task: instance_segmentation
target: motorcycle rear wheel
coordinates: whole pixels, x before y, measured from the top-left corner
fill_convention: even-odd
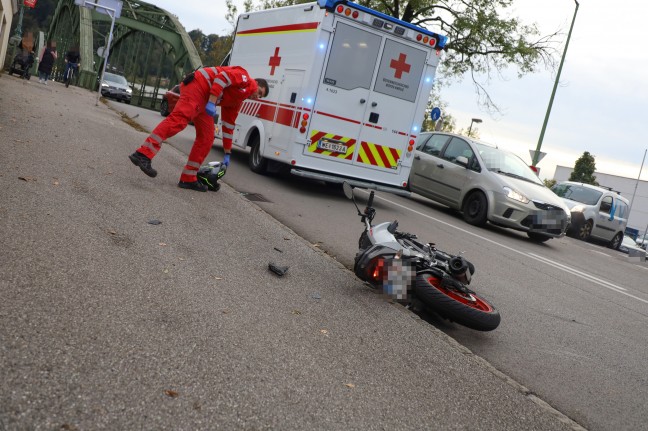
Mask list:
[[[431,273],[422,272],[417,274],[416,281],[413,287],[415,296],[423,302],[427,308],[447,319],[472,329],[480,331],[490,331],[495,329],[500,325],[501,317],[498,311],[484,299],[474,294],[469,295],[450,289],[442,287],[441,280]]]

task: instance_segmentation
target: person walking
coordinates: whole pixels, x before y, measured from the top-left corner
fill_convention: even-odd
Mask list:
[[[57,58],[56,45],[56,41],[48,41],[46,45],[41,50],[39,56],[39,63],[38,68],[39,78],[39,82],[46,85],[50,77],[54,63]]]
[[[223,67],[207,67],[201,68],[190,74],[184,79],[181,85],[180,97],[172,112],[155,128],[145,141],[129,158],[133,164],[137,166],[148,176],[155,177],[158,172],[151,166],[151,161],[160,150],[163,142],[186,128],[189,122],[193,121],[196,132],[196,137],[178,184],[180,188],[189,189],[204,192],[209,189],[206,185],[197,180],[197,173],[212,146],[215,131],[214,118],[218,104],[221,108],[223,147],[225,153],[223,164],[229,167],[235,121],[245,99],[255,99],[267,96],[269,91],[268,82],[264,79],[252,79],[246,70],[239,66],[225,66]]]

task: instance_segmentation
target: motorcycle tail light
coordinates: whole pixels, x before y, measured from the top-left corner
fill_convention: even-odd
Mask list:
[[[369,263],[368,270],[369,280],[373,282],[381,282],[384,278],[385,265],[385,261],[383,257],[376,257]]]

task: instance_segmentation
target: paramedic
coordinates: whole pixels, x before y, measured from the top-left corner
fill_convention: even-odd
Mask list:
[[[226,66],[224,67],[204,67],[188,75],[181,84],[180,98],[170,115],[161,122],[146,139],[143,145],[134,153],[129,156],[130,160],[148,176],[155,177],[158,173],[151,165],[151,160],[159,151],[163,142],[183,130],[192,120],[196,131],[196,137],[185,166],[180,177],[179,187],[203,192],[207,190],[207,186],[197,180],[196,174],[211,148],[215,133],[214,117],[216,113],[216,105],[221,106],[223,148],[225,153],[223,164],[229,165],[235,121],[245,99],[255,99],[267,96],[269,91],[268,82],[263,79],[251,79],[246,70],[238,66]]]

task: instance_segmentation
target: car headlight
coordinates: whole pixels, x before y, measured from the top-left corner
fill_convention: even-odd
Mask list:
[[[132,94],[132,89],[128,88],[127,90],[126,88],[126,92],[129,94]]]
[[[571,208],[571,212],[584,212],[585,210],[585,206],[583,205],[577,205]]]
[[[106,83],[104,82],[102,82],[101,85],[101,87],[106,87],[106,88],[110,86]]]
[[[516,190],[513,189],[507,186],[503,187],[505,193],[507,197],[511,199],[516,200],[525,204],[530,202],[530,200],[524,195]]]

